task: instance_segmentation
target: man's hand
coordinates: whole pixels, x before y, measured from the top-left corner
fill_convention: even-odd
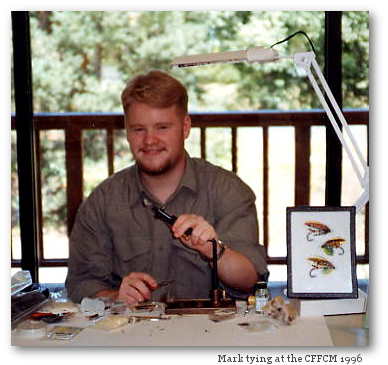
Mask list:
[[[172,226],[172,230],[175,237],[180,239],[186,246],[193,249],[210,258],[212,255],[212,245],[208,241],[214,239],[212,238],[218,239],[218,236],[213,226],[209,223],[201,216],[190,214],[181,214]],[[185,237],[185,233],[189,228],[193,228],[190,237]]]
[[[150,299],[151,295],[151,291],[158,287],[157,281],[150,276],[149,274],[140,272],[133,272],[128,275],[124,277],[120,286],[117,297],[116,301],[123,301],[129,303],[139,303]]]

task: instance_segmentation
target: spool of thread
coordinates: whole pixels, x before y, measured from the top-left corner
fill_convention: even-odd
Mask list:
[[[250,306],[254,306],[256,302],[256,297],[254,295],[250,295],[249,297],[248,295],[248,305]]]
[[[103,315],[105,310],[105,305],[104,301],[100,298],[86,298],[88,297],[84,298],[83,299],[80,307],[82,312],[88,312],[100,315]]]

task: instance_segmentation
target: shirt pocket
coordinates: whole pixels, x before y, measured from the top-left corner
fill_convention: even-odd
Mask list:
[[[149,247],[144,237],[136,237],[131,237],[131,239],[125,242],[120,242],[115,244],[114,251],[114,267],[118,274],[123,277],[131,272],[149,272],[150,270],[151,255]]]
[[[115,272],[121,276],[125,276],[131,272],[149,272],[149,268],[151,260],[150,256],[151,246],[151,237],[147,222],[147,218],[146,211],[133,209],[116,209],[109,212],[109,225],[113,243],[112,248],[114,267]]]

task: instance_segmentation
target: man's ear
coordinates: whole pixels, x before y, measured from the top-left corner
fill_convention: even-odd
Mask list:
[[[189,115],[186,115],[183,120],[183,129],[184,139],[188,138],[189,134],[190,134],[191,126],[191,119]]]

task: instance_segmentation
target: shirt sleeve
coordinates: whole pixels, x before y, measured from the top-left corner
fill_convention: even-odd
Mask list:
[[[244,255],[251,261],[255,268],[260,279],[264,280],[268,279],[269,273],[267,267],[265,249],[259,242],[259,231],[255,201],[255,195],[248,185],[236,176],[231,174],[231,176],[226,176],[217,182],[216,197],[216,219],[215,228],[221,240],[232,249]],[[222,284],[231,295],[239,297],[246,297],[248,293],[242,293],[226,286]]]
[[[101,290],[115,288],[117,284],[112,276],[113,261],[112,256],[112,245],[109,232],[104,221],[104,216],[105,196],[102,189],[97,188],[79,208],[73,228],[70,237],[70,254],[67,278],[66,279],[66,288],[68,292],[69,298],[75,302],[79,302],[85,297],[91,297]]]

